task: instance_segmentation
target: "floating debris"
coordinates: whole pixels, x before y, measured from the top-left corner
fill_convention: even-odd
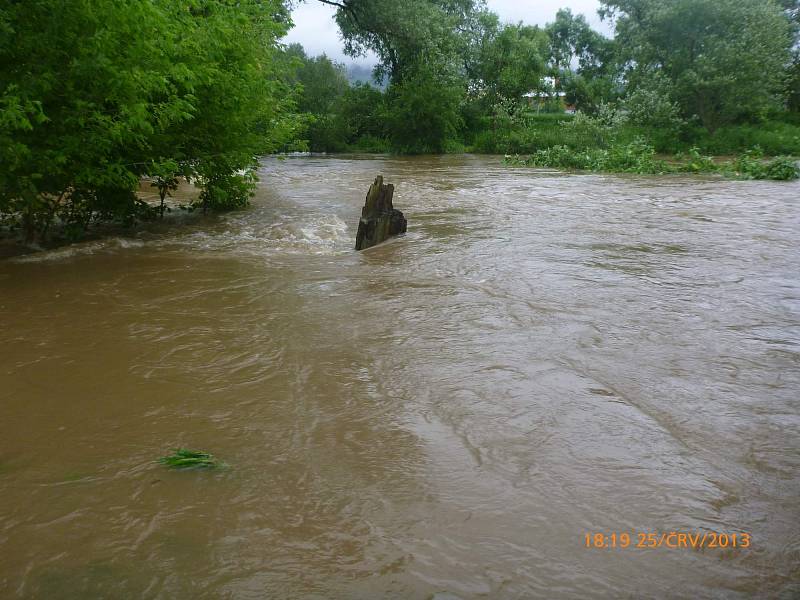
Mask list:
[[[160,458],[158,462],[168,467],[178,469],[200,468],[204,469],[219,468],[226,466],[225,464],[217,459],[212,455],[208,453],[181,448],[177,448],[169,455]]]

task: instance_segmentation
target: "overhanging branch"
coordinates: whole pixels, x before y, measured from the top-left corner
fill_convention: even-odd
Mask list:
[[[318,2],[345,10],[352,18],[355,22],[360,29],[361,25],[353,7],[345,0],[338,2],[334,0],[317,0]]]
[[[348,8],[345,4],[336,2],[332,0],[318,0],[319,2],[340,8],[344,9],[348,9]]]

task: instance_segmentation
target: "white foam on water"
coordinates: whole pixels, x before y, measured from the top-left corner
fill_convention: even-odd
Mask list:
[[[295,254],[332,255],[350,250],[350,240],[347,234],[347,224],[335,215],[326,214],[313,216],[283,215],[264,221],[254,221],[251,215],[231,217],[223,230],[216,229],[188,232],[178,229],[167,235],[138,239],[114,237],[79,243],[17,257],[9,260],[20,263],[41,263],[66,260],[105,252],[110,253],[146,246],[151,246],[168,249],[177,247],[210,252],[223,252],[251,256],[262,256],[266,254]]]
[[[198,231],[190,234],[167,238],[154,242],[158,246],[178,246],[212,252],[223,252],[251,256],[262,256],[268,254],[297,254],[330,255],[346,251],[350,248],[346,222],[334,215],[303,216],[289,215],[281,215],[267,221],[254,221],[250,218],[234,217],[227,221],[228,226],[224,230],[210,231]]]
[[[100,252],[124,249],[138,248],[144,246],[145,241],[127,238],[114,237],[101,240],[74,244],[64,247],[47,250],[9,259],[13,262],[20,263],[36,263],[65,260],[81,256],[90,255]]]
[[[320,215],[307,220],[287,219],[283,218],[268,226],[261,236],[255,235],[255,239],[261,250],[266,250],[271,252],[309,254],[334,254],[345,249],[347,225],[343,220],[334,215]]]

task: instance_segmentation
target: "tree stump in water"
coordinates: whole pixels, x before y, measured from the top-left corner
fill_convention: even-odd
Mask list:
[[[357,235],[355,249],[360,250],[368,248],[384,241],[390,237],[407,231],[407,221],[402,212],[393,208],[392,199],[394,188],[392,184],[383,185],[383,176],[377,176],[368,192],[359,225]]]

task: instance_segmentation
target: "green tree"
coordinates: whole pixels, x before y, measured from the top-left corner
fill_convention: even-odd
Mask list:
[[[792,62],[787,69],[786,78],[786,84],[787,106],[792,112],[800,112],[800,49],[793,52]]]
[[[592,113],[601,103],[613,100],[615,87],[614,78],[614,43],[591,28],[583,15],[573,15],[569,9],[562,9],[557,12],[555,21],[544,28],[549,40],[549,58],[548,62],[550,73],[555,79],[555,88],[566,93],[566,101]]]
[[[338,7],[336,18],[345,43],[345,52],[356,57],[369,49],[380,58],[375,73],[377,78],[388,76],[391,83],[387,93],[387,119],[393,147],[399,152],[440,152],[453,141],[461,124],[460,108],[467,89],[466,67],[468,52],[484,4],[482,0],[359,0],[321,0]]]
[[[416,154],[445,152],[449,143],[456,138],[461,124],[460,105],[464,96],[463,83],[456,75],[449,74],[432,64],[423,63],[408,73],[400,83],[393,83],[387,92],[388,98],[388,117],[391,143],[395,150],[402,153]]]
[[[591,28],[583,15],[575,15],[568,9],[561,9],[557,12],[555,21],[549,24],[545,28],[549,41],[549,59],[554,75],[558,76],[563,72],[573,72],[573,63],[578,62],[578,72],[596,71],[602,68],[603,64],[609,57],[609,49],[610,41]]]
[[[615,22],[617,51],[631,90],[646,87],[663,78],[667,83],[667,93],[680,107],[684,118],[696,116],[707,129],[712,132],[723,124],[757,117],[781,104],[781,83],[785,66],[789,63],[790,25],[775,0],[611,0],[605,2],[601,13]]]
[[[314,57],[308,57],[300,44],[294,44],[287,48],[287,53],[299,60],[294,81],[303,87],[297,103],[297,111],[318,115],[329,113],[334,105],[349,87],[346,70],[343,64],[332,61],[325,54]]]
[[[287,47],[287,54],[294,62],[294,70],[289,81],[299,86],[298,93],[297,109],[308,116],[307,133],[310,150],[320,152],[347,152],[353,145],[383,148],[386,144],[385,139],[388,134],[385,109],[385,95],[378,89],[366,84],[358,83],[351,87],[348,82],[345,67],[332,61],[325,56],[308,57],[300,45],[295,44]]]
[[[780,0],[780,6],[784,9],[784,13],[789,21],[793,38],[792,49],[792,58],[791,62],[787,67],[785,79],[785,90],[787,98],[787,106],[791,112],[800,112],[800,0]]]
[[[3,2],[0,16],[0,213],[22,225],[29,241],[47,234],[53,220],[59,220],[69,232],[78,233],[94,220],[111,219],[126,223],[156,213],[133,194],[142,176],[151,174],[169,180],[178,172],[196,179],[203,187],[204,208],[230,208],[246,203],[252,177],[239,172],[252,166],[255,154],[274,148],[292,129],[291,104],[278,72],[278,40],[289,28],[288,14],[279,0],[190,0],[182,4],[166,0],[105,2],[97,0]]]
[[[339,113],[346,124],[351,134],[351,143],[360,138],[367,137],[378,139],[388,138],[389,132],[387,127],[386,96],[380,90],[367,84],[356,84],[346,90],[341,99]]]
[[[477,68],[478,84],[483,94],[487,94],[492,104],[504,99],[519,101],[524,93],[540,88],[542,79],[546,75],[547,35],[537,27],[520,25],[503,26],[483,47],[479,59],[479,67]]]
[[[396,83],[400,83],[407,73],[414,70],[420,61],[427,60],[432,56],[456,59],[464,53],[466,45],[465,32],[469,30],[478,13],[484,6],[484,0],[405,0],[401,2],[394,0],[342,0],[338,2],[321,0],[325,3],[340,7],[335,16],[345,42],[345,52],[352,56],[359,56],[369,49],[378,56],[377,76],[387,75]]]

